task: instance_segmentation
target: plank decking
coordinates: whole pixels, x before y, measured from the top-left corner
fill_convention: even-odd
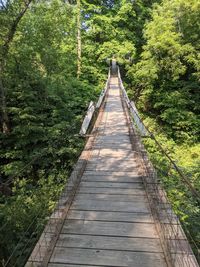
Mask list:
[[[66,219],[54,250],[50,259],[49,267],[105,266],[159,267],[166,266],[163,253],[161,248],[149,207],[140,172],[139,162],[136,155],[132,149],[130,141],[128,128],[120,96],[120,91],[118,87],[116,78],[111,78],[110,87],[102,120],[99,127],[99,134],[96,139],[93,148],[93,154],[88,163],[82,178],[79,189]]]
[[[51,255],[48,265],[50,267],[86,267],[97,266],[124,267],[128,266],[137,267],[167,267],[151,213],[143,183],[140,162],[137,154],[133,151],[129,136],[129,130],[127,125],[126,116],[123,109],[117,78],[111,78],[110,87],[106,101],[102,119],[98,129],[98,134],[92,149],[92,153],[82,177],[81,182],[73,202],[65,220],[63,226]]]

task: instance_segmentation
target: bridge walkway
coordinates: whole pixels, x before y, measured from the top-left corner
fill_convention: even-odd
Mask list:
[[[129,266],[136,267],[167,267],[164,256],[148,202],[142,179],[142,169],[137,153],[132,149],[126,115],[123,107],[118,84],[118,78],[111,77],[110,85],[102,118],[98,130],[98,134],[95,140],[92,150],[92,154],[83,174],[80,185],[74,199],[63,225],[49,261],[48,267],[88,267],[94,266],[98,267],[102,266],[123,267]]]

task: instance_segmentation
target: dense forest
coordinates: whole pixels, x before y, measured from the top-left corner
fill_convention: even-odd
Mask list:
[[[50,213],[86,141],[78,135],[84,115],[91,100],[96,101],[99,94],[105,83],[108,69],[108,60],[115,56],[119,64],[124,82],[130,98],[134,100],[145,123],[195,187],[200,192],[200,151],[199,134],[200,118],[199,114],[200,98],[200,0],[115,0],[79,0],[75,1],[53,0],[0,0],[0,105],[1,109],[0,124],[0,267],[10,260],[10,266],[22,266],[42,229],[45,222],[44,218]],[[183,224],[200,248],[200,205],[181,187],[175,188],[180,182],[175,175],[168,179],[164,177],[164,182],[170,199]],[[144,143],[153,162],[161,167],[166,167],[165,160],[151,140],[145,139]],[[26,230],[32,221],[34,224]],[[13,252],[12,259],[8,258]],[[27,244],[30,237],[32,241]],[[23,240],[19,239],[23,234]]]

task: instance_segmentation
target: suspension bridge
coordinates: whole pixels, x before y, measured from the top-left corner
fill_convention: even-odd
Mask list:
[[[54,211],[50,217],[44,230],[33,250],[27,262],[26,267],[87,267],[96,266],[125,267],[129,266],[136,267],[195,267],[199,266],[177,216],[173,212],[164,190],[160,184],[155,170],[149,160],[140,136],[148,135],[148,131],[140,119],[136,107],[129,99],[123,85],[118,68],[117,74],[114,69],[109,74],[105,88],[102,92],[96,105],[90,103],[87,114],[82,125],[81,134],[88,138],[84,149],[58,202]],[[89,134],[87,133],[93,120],[93,126]]]

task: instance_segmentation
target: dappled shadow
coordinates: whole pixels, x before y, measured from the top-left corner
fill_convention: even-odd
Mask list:
[[[160,267],[166,267],[164,257],[151,213],[143,183],[143,169],[138,158],[138,153],[132,149],[128,128],[121,101],[120,94],[116,80],[111,80],[111,84],[102,119],[97,130],[97,136],[92,146],[92,153],[84,171],[78,191],[68,213],[59,235],[50,260],[50,263],[61,266],[109,266]],[[91,146],[84,150],[85,155],[90,152]]]
[[[92,148],[92,155],[88,162],[77,194],[64,225],[51,258],[51,262],[66,264],[77,264],[101,266],[140,266],[159,267],[166,266],[153,221],[142,180],[142,169],[138,160],[138,154],[132,150],[132,146],[130,141],[128,128],[120,97],[119,90],[117,85],[112,85],[108,96],[101,123],[98,128],[98,134]]]

